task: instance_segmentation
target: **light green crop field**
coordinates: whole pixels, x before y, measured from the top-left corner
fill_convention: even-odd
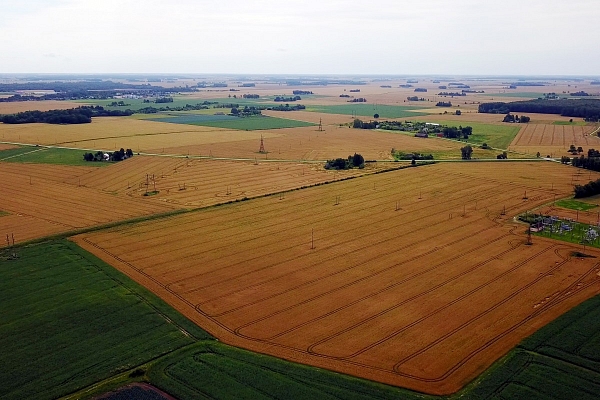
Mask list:
[[[0,345],[0,399],[52,399],[71,393],[122,371],[126,371],[164,354],[191,343],[197,338],[211,338],[169,307],[162,301],[111,267],[66,239],[14,249],[19,259],[7,260],[12,251],[4,249],[0,258]]]
[[[563,125],[567,126],[569,125],[576,126],[586,126],[588,123],[585,121],[576,121],[574,120],[573,122],[565,121],[555,121],[554,120],[553,125]]]
[[[55,164],[62,165],[89,166],[101,166],[108,165],[111,163],[98,163],[88,162],[83,159],[84,150],[77,150],[57,148],[35,147],[30,147],[22,147],[0,151],[0,161],[6,162],[19,163]]]
[[[480,145],[484,143],[494,148],[501,149],[507,149],[510,144],[519,132],[520,127],[513,124],[501,125],[489,124],[465,121],[466,122],[459,123],[455,121],[434,121],[442,125],[453,126],[471,126],[473,129],[473,134],[469,136],[468,142],[471,144]]]
[[[569,209],[577,210],[581,211],[585,211],[593,209],[597,207],[597,205],[579,201],[571,199],[565,199],[556,202],[557,206]]]
[[[487,93],[483,94],[486,96],[493,97],[500,97],[505,98],[503,97],[517,98],[536,99],[540,97],[544,97],[542,93],[530,92],[516,92],[506,91],[508,92],[498,93]]]

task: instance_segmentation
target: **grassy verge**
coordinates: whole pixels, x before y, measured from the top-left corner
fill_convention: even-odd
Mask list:
[[[0,326],[0,364],[0,399],[51,398],[62,396],[151,360],[194,342],[196,338],[208,339],[210,336],[180,315],[158,298],[119,272],[67,240],[60,240],[16,249],[19,258],[15,260],[0,259],[0,312],[2,319]]]
[[[563,199],[565,200],[560,200],[556,202],[556,205],[560,207],[574,210],[585,211],[593,209],[597,207],[597,205],[583,202],[571,199]]]
[[[567,126],[569,125],[576,126],[586,126],[588,123],[585,121],[575,121],[571,122],[567,121],[555,121],[554,120],[553,125],[563,125]]]
[[[76,150],[56,148],[36,147],[28,147],[22,147],[0,151],[0,161],[18,163],[56,164],[61,165],[88,166],[101,166],[108,165],[111,163],[96,163],[86,162],[83,158],[84,150]]]
[[[381,105],[358,103],[348,103],[350,104],[338,105],[307,106],[307,111],[333,114],[352,115],[359,117],[373,118],[375,113],[379,114],[380,118],[399,118],[414,117],[426,114],[419,111],[420,106],[401,106]]]

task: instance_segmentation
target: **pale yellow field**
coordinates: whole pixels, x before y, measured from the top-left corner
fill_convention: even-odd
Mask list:
[[[34,101],[12,102],[0,102],[0,114],[10,114],[33,110],[46,111],[60,109],[70,109],[82,106],[82,103],[78,103],[66,101],[48,100],[43,101]]]

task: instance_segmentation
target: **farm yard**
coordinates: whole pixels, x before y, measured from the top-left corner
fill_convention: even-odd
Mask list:
[[[533,246],[526,246],[525,227],[509,223],[513,216],[567,194],[571,170],[559,165],[544,164],[546,175],[535,170],[535,164],[506,164],[500,177],[493,165],[484,171],[469,164],[455,164],[449,171],[439,165],[401,170],[289,193],[283,199],[273,196],[146,223],[76,236],[74,241],[154,291],[180,311],[226,343],[433,394],[454,393],[517,344],[520,340],[578,303],[598,293],[598,266],[595,260],[570,257],[576,246],[536,238]]]

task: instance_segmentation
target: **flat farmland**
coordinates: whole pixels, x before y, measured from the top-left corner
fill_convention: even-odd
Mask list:
[[[63,182],[69,179],[75,180],[78,176],[96,168],[36,165],[0,163],[0,190],[2,197],[1,210],[9,214],[0,218],[0,234],[14,234],[15,240],[20,242],[66,231],[138,217],[171,211],[178,207],[164,203],[146,202],[126,196],[121,196]],[[0,246],[4,246],[5,242],[0,242]]]
[[[217,160],[204,160],[180,158],[147,156],[135,156],[131,159],[100,169],[92,170],[84,175],[71,178],[67,182],[71,184],[122,195],[145,202],[176,205],[183,207],[202,207],[250,197],[254,197],[347,178],[367,174],[378,170],[399,166],[390,163],[379,166],[368,166],[364,169],[356,169],[345,171],[326,171],[321,163],[315,164],[256,162]],[[157,194],[147,197],[142,196],[147,192],[152,192],[156,190]]]
[[[497,163],[462,163],[411,168],[288,193],[284,199],[274,196],[202,210],[180,216],[79,235],[73,240],[153,291],[224,342],[284,358],[434,394],[447,394],[457,391],[530,334],[585,299],[600,293],[599,263],[594,258],[576,259],[570,255],[577,247],[536,237],[532,246],[525,245],[524,226],[513,223],[513,216],[570,193],[570,168],[550,163],[506,163],[500,169]]]
[[[554,157],[559,157],[563,155],[570,155],[567,151],[571,145],[580,146],[584,148],[586,152],[590,148],[600,148],[600,138],[589,135],[597,128],[592,125],[583,126],[579,125],[534,124],[525,124],[521,129],[510,145],[509,150],[525,152],[534,154],[539,151],[543,156],[551,154]]]

